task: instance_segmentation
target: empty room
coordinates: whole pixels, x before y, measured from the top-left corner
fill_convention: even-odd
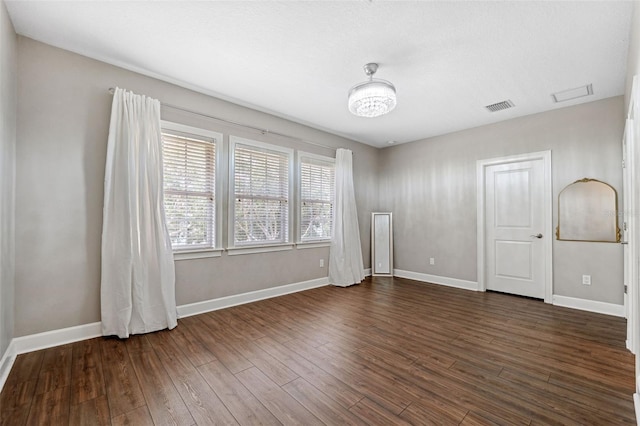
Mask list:
[[[640,115],[640,6],[637,1],[42,1],[0,0],[0,425],[339,425],[512,425],[636,425],[640,404]]]

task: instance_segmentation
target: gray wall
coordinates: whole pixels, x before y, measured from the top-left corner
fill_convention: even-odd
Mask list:
[[[480,159],[549,149],[553,150],[554,196],[568,183],[586,176],[606,181],[621,191],[620,152],[624,105],[621,97],[521,118],[381,150],[201,94],[27,39],[18,37],[18,109],[16,163],[16,192],[15,305],[19,307],[13,316],[11,302],[14,279],[3,281],[2,306],[6,331],[15,317],[15,337],[99,321],[100,245],[105,154],[111,99],[106,88],[119,86],[197,111],[273,130],[332,147],[347,147],[354,151],[355,178],[365,267],[369,267],[369,229],[370,211],[394,211],[396,268],[466,280],[476,281],[476,211],[475,162]],[[319,248],[176,262],[178,304],[185,304],[327,276],[327,270],[318,268],[318,259],[328,257],[328,248]],[[622,304],[622,256],[618,244],[555,242],[554,247],[554,293],[562,295]],[[329,155],[333,151],[269,135],[263,135],[164,108],[165,119]],[[2,160],[10,162],[7,171],[13,169],[12,152],[15,142],[3,128]],[[11,97],[2,96],[3,121],[15,119]],[[2,76],[3,86],[12,78],[4,61],[15,57],[15,46],[7,57],[3,52]],[[592,274],[592,287],[580,285],[581,274]],[[12,31],[8,39],[3,28],[3,46],[16,39]],[[10,236],[12,226],[3,225],[1,237]],[[3,261],[12,262],[12,250],[9,246]],[[12,192],[11,185],[2,185],[3,194]],[[12,336],[8,331],[3,332],[1,344]],[[428,257],[436,257],[436,265],[428,266]],[[9,204],[4,220],[11,220],[11,209]],[[3,23],[8,21],[3,9]]]
[[[383,149],[381,154],[379,168],[380,209],[394,212],[395,268],[404,270],[472,281],[477,281],[476,240],[476,160],[552,149],[554,213],[554,229],[557,223],[557,195],[567,184],[584,177],[599,179],[610,184],[621,194],[621,141],[624,123],[623,97],[616,97],[599,101],[514,119],[499,123]],[[553,241],[554,294],[619,304],[623,303],[622,248],[619,244]],[[592,274],[592,286],[581,285],[581,274]],[[545,233],[548,238],[553,238],[554,230],[548,229]],[[429,257],[435,257],[435,265],[429,266]]]
[[[19,336],[99,321],[100,255],[104,171],[111,100],[107,88],[118,86],[190,109],[294,136],[328,146],[350,148],[354,153],[354,169],[363,253],[368,253],[370,213],[377,203],[376,170],[378,151],[374,148],[263,113],[204,95],[19,36],[18,85],[18,131],[16,197],[16,294],[15,335]],[[281,252],[181,261],[176,262],[176,298],[179,305],[328,276],[327,268],[319,269],[319,258],[328,259],[328,247]],[[226,126],[165,108],[162,118],[184,123],[323,154],[333,154],[332,150]],[[369,258],[365,255],[365,267],[369,267]]]
[[[15,210],[14,206],[15,176],[16,120],[17,96],[16,84],[17,58],[17,38],[7,12],[4,2],[0,2],[0,359],[5,352],[14,334],[14,262],[15,258],[14,241],[14,226]]]

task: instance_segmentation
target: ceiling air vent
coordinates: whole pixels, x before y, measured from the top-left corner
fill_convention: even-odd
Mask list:
[[[555,93],[551,95],[554,102],[557,103],[575,99],[593,94],[593,90],[592,83],[584,86]]]
[[[511,108],[515,106],[513,102],[510,100],[507,100],[485,106],[490,112],[495,112]]]

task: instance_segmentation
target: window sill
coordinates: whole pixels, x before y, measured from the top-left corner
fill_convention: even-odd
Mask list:
[[[201,249],[199,250],[188,250],[174,251],[173,256],[175,261],[194,259],[210,258],[221,257],[223,249]]]
[[[298,249],[310,249],[315,248],[330,247],[331,243],[330,241],[317,241],[315,242],[298,242],[296,245]]]
[[[294,245],[295,244],[287,243],[289,244],[267,245],[249,246],[229,247],[227,250],[229,256],[249,254],[261,253],[283,251],[292,250]]]

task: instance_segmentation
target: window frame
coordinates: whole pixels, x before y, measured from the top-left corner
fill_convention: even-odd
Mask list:
[[[221,177],[221,169],[224,146],[224,135],[219,132],[186,125],[165,120],[161,120],[161,132],[170,131],[180,132],[186,136],[192,135],[195,139],[199,138],[213,139],[214,147],[214,201],[213,218],[214,224],[213,228],[214,232],[213,246],[209,247],[194,247],[172,248],[174,260],[181,260],[214,257],[219,257],[224,249],[222,247],[223,214],[222,216],[223,183]],[[164,206],[164,151],[163,153],[163,208]]]
[[[228,255],[244,254],[287,250],[291,250],[294,245],[292,236],[294,212],[293,208],[294,200],[294,169],[293,165],[294,157],[294,150],[289,148],[269,143],[257,141],[237,136],[230,135],[229,140],[228,161],[229,159],[228,200],[228,213],[227,220],[228,224],[227,243]],[[287,218],[285,227],[287,234],[287,241],[282,242],[270,243],[266,241],[247,244],[235,245],[235,150],[237,145],[242,145],[256,148],[258,150],[265,150],[286,155],[287,161],[288,186],[287,191]]]
[[[296,178],[297,188],[297,196],[296,205],[297,209],[296,220],[296,228],[297,234],[296,239],[296,243],[299,248],[310,248],[330,246],[331,240],[333,236],[333,219],[332,217],[331,230],[331,234],[328,238],[305,241],[302,240],[302,231],[301,227],[302,223],[302,206],[303,202],[302,191],[302,169],[303,159],[306,158],[332,164],[334,167],[334,188],[332,202],[332,212],[335,207],[335,158],[303,151],[297,151],[297,174]]]

